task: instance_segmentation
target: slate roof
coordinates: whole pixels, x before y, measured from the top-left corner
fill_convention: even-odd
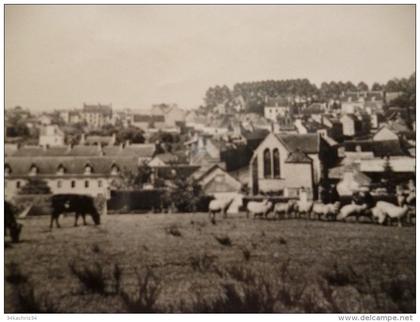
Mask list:
[[[80,145],[76,145],[72,147],[72,149],[65,155],[72,156],[100,156],[101,154],[101,152],[97,146],[90,146]]]
[[[301,112],[305,115],[317,114],[321,114],[324,113],[324,108],[322,104],[318,103],[313,103]]]
[[[278,139],[285,144],[287,149],[291,152],[297,151],[298,150],[304,153],[309,154],[314,154],[319,152],[319,138],[318,134],[295,134],[283,135],[275,134]]]
[[[39,175],[56,175],[59,166],[63,166],[65,170],[65,175],[79,175],[84,174],[86,164],[91,165],[93,174],[109,174],[114,164],[121,169],[126,168],[135,171],[137,168],[137,158],[133,157],[81,157],[77,158],[69,157],[37,157],[31,158],[11,157],[6,159],[5,164],[7,166],[11,169],[11,176],[26,176],[33,165],[37,166]]]
[[[129,144],[131,145],[125,147],[121,153],[122,154],[126,156],[135,156],[145,158],[152,158],[156,152],[156,148],[154,144]]]
[[[120,145],[110,145],[102,147],[103,154],[106,156],[113,156],[123,154],[123,147]]]
[[[256,129],[253,131],[244,131],[244,133],[243,134],[246,140],[262,140],[270,133],[268,130],[264,129]]]
[[[70,146],[63,146],[51,147],[44,149],[38,146],[24,146],[15,151],[9,150],[7,152],[7,156],[20,157],[42,157],[61,156],[84,157],[89,156],[91,157],[104,155],[105,156],[111,156],[151,158],[154,156],[156,149],[154,144],[131,144],[123,148],[119,145],[112,145],[104,146],[101,151],[99,146],[80,145],[76,145],[71,148]]]
[[[23,146],[13,153],[12,154],[13,156],[28,157],[34,157],[44,155],[44,151],[42,147],[38,146]]]
[[[373,152],[374,155],[378,157],[391,156],[397,156],[406,155],[399,140],[374,141],[372,140],[353,140],[351,141],[345,141],[341,144],[345,147],[345,151],[351,152],[355,152],[357,146],[360,146],[362,152]]]
[[[303,122],[303,124],[309,133],[314,133],[318,131],[318,130],[327,129],[328,129],[328,126],[327,126],[315,121],[305,121],[307,122]]]
[[[265,107],[280,107],[284,106],[285,107],[289,106],[289,101],[284,97],[281,96],[277,97],[270,97],[266,98]]]
[[[44,151],[43,156],[62,156],[67,154],[69,150],[69,147],[67,146],[53,146],[55,147],[50,147]]]
[[[298,150],[290,153],[289,154],[285,162],[288,163],[312,163],[312,160],[304,153]]]
[[[154,122],[163,122],[165,121],[165,117],[162,115],[156,115],[138,114],[134,114],[133,117],[133,121],[136,122],[142,123],[149,122],[153,123]]]

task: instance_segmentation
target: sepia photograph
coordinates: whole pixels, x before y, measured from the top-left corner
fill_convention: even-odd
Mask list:
[[[8,317],[47,313],[152,313],[284,313],[304,316],[312,313],[353,314],[395,314],[412,319],[416,311],[416,4],[298,4],[294,5],[222,4],[4,4],[4,300],[4,312]]]

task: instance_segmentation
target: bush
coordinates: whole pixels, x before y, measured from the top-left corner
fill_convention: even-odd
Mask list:
[[[29,194],[23,195],[17,195],[13,198],[12,203],[16,206],[19,213],[25,209],[28,205],[32,205],[32,206],[27,216],[42,215],[51,215],[52,211],[51,198],[51,194]]]
[[[51,300],[44,295],[36,295],[34,289],[33,285],[29,283],[26,283],[19,286],[17,290],[17,295],[18,303],[16,313],[55,313],[58,311],[56,307]]]
[[[103,295],[107,295],[106,288],[106,280],[102,266],[97,262],[92,266],[88,266],[80,268],[76,266],[77,265],[73,262],[69,264],[71,272],[76,276],[83,287],[87,292],[96,293]]]
[[[51,191],[46,181],[38,178],[28,178],[27,182],[22,188],[19,192],[19,194],[49,194],[52,192]]]
[[[120,292],[120,296],[126,309],[128,313],[155,313],[160,312],[156,304],[159,296],[162,289],[161,285],[161,281],[153,272],[150,268],[147,268],[144,274],[140,274],[137,270],[136,272],[138,284],[137,287],[137,296],[133,296],[125,292],[124,291]]]

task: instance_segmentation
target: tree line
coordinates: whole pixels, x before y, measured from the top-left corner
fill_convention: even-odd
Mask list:
[[[364,82],[360,82],[356,85],[350,81],[345,82],[339,81],[323,82],[319,87],[312,83],[307,79],[267,80],[263,81],[245,82],[237,83],[231,88],[225,85],[218,85],[208,88],[205,94],[203,109],[210,110],[222,103],[232,107],[236,104],[242,104],[247,112],[261,112],[265,105],[265,101],[266,97],[291,96],[307,98],[310,101],[325,101],[331,99],[338,99],[341,94],[346,92],[365,91],[375,91],[398,92],[403,93],[403,99],[398,102],[399,104],[415,106],[415,72],[409,78],[394,78],[383,84],[376,82],[370,87]]]

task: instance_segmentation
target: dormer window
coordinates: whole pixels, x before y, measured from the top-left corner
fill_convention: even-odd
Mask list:
[[[30,168],[29,174],[30,176],[34,176],[37,175],[38,171],[38,167],[34,164],[32,164]]]
[[[57,168],[57,175],[64,175],[65,171],[65,169],[63,165],[61,163]]]
[[[93,170],[92,166],[88,163],[88,164],[85,165],[85,169],[84,173],[85,175],[89,175],[92,174]]]
[[[11,169],[9,165],[7,164],[5,164],[5,176],[7,176],[11,174]]]
[[[119,168],[114,162],[111,167],[111,175],[118,175],[119,173]]]

